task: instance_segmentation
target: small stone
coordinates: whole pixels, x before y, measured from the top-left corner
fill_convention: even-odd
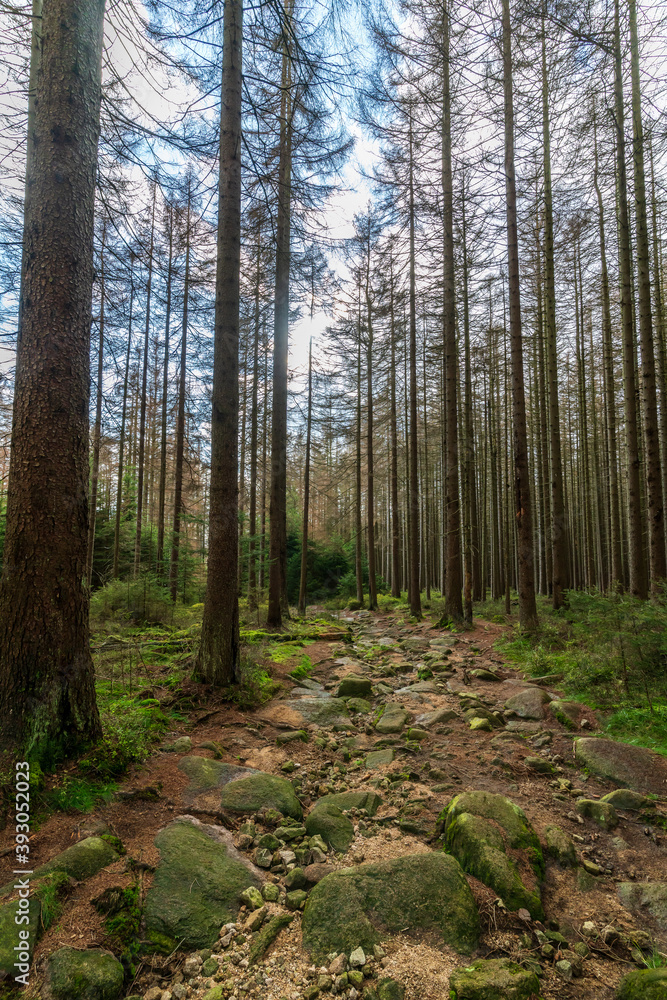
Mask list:
[[[618,816],[613,806],[600,800],[586,799],[577,800],[576,809],[578,814],[591,819],[605,830],[610,830],[618,825]]]
[[[491,723],[488,719],[475,716],[470,721],[469,728],[473,731],[493,731],[493,727]]]
[[[363,984],[364,978],[364,974],[357,969],[353,969],[348,972],[348,981],[353,987],[360,988]]]
[[[561,959],[555,963],[555,968],[561,977],[567,981],[571,981],[574,975],[573,967],[571,963],[565,959]]]
[[[151,987],[144,995],[144,1000],[161,1000],[162,994],[161,988],[157,987]]]
[[[582,866],[586,872],[591,875],[598,876],[603,872],[600,866],[586,858],[582,858],[581,862]]]
[[[255,932],[261,927],[267,915],[267,907],[263,906],[258,910],[253,911],[244,923],[244,929],[250,932]]]
[[[212,958],[208,958],[202,965],[201,970],[201,975],[205,977],[210,977],[214,975],[218,970],[218,964],[216,960]]]
[[[188,736],[183,736],[176,739],[172,744],[166,745],[161,749],[171,752],[178,753],[188,753],[192,748],[192,739]]]
[[[526,757],[524,761],[525,766],[536,773],[549,774],[555,773],[554,766],[547,760],[541,757]]]
[[[183,971],[184,975],[191,977],[198,974],[201,961],[199,957],[195,955],[189,957],[184,961]]]
[[[347,967],[347,958],[345,954],[341,953],[333,959],[329,966],[329,973],[334,976],[340,975]]]
[[[272,883],[266,883],[262,888],[262,897],[268,902],[277,902],[279,897],[279,890],[278,886]]]
[[[273,862],[273,853],[270,849],[258,848],[255,852],[253,856],[254,861],[257,866],[263,869],[270,869]]]
[[[597,936],[597,928],[596,924],[592,921],[585,921],[582,925],[581,930],[582,934],[586,937],[593,937]]]
[[[253,886],[249,887],[240,894],[240,900],[253,910],[261,908],[263,904],[262,896],[258,889]]]
[[[286,904],[288,909],[294,911],[302,909],[308,896],[307,892],[300,890],[296,890],[286,894]]]
[[[360,946],[350,954],[349,961],[351,967],[356,968],[363,967],[366,963],[366,957],[362,948]]]
[[[347,973],[343,973],[336,977],[334,985],[334,990],[338,993],[342,992],[348,985],[348,978]]]

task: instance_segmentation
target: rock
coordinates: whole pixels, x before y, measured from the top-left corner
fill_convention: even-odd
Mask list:
[[[181,758],[178,764],[178,769],[187,775],[190,780],[189,784],[183,795],[183,801],[189,806],[195,805],[199,808],[208,809],[212,812],[217,812],[220,807],[220,790],[231,781],[256,773],[253,769],[227,764],[220,761],[192,755]]]
[[[160,861],[146,897],[144,912],[147,939],[158,950],[172,951],[178,943],[184,951],[213,946],[222,925],[235,919],[239,906],[239,894],[251,884],[259,886],[262,880],[259,872],[233,846],[230,834],[218,827],[206,826],[189,817],[181,817],[159,832],[154,842],[160,853]]]
[[[556,720],[567,729],[574,730],[580,727],[580,720],[582,716],[586,716],[590,720],[595,720],[595,716],[593,711],[589,706],[573,701],[566,701],[559,699],[553,699],[549,705],[549,711]]]
[[[192,748],[192,739],[188,736],[182,736],[177,739],[171,744],[163,746],[161,750],[176,753],[189,753]]]
[[[301,730],[286,731],[279,734],[276,738],[276,745],[285,745],[291,742],[299,741],[304,742],[308,742],[308,734],[305,730],[299,729]],[[292,765],[292,770],[294,769],[294,765]]]
[[[253,910],[250,915],[246,920],[244,924],[244,929],[252,933],[260,929],[266,918],[268,910],[266,906],[263,906],[259,909]],[[202,971],[202,975],[212,975],[217,969],[217,962],[215,967],[212,972],[207,973],[203,970],[206,964],[205,962]]]
[[[362,698],[353,697],[347,700],[347,705],[348,711],[363,714],[367,714],[371,712],[372,707],[370,702]]]
[[[262,898],[268,902],[277,902],[279,898],[279,890],[278,886],[272,883],[267,883],[261,888]]]
[[[306,834],[306,827],[301,825],[293,825],[291,826],[280,826],[275,829],[275,835],[278,840],[285,842],[289,842],[302,839]]]
[[[551,699],[547,692],[538,687],[528,687],[509,698],[505,703],[505,709],[523,719],[542,720],[545,716],[544,707]]]
[[[571,962],[565,959],[561,959],[555,963],[555,969],[561,977],[567,981],[570,981],[574,975],[574,970]]]
[[[621,980],[616,993],[617,1000],[663,1000],[667,995],[667,968],[645,969],[629,973]]]
[[[53,872],[62,872],[78,881],[82,881],[95,875],[101,870],[118,859],[119,855],[107,841],[96,835],[77,842],[57,856],[34,871],[31,880],[33,882],[40,877]],[[1,895],[4,890],[0,890]]]
[[[303,871],[307,881],[310,884],[316,884],[327,875],[332,873],[334,869],[331,865],[324,863],[315,863],[305,867]]]
[[[381,796],[374,792],[360,791],[346,791],[348,792],[335,793],[326,795],[318,800],[316,807],[319,807],[326,803],[336,806],[341,810],[358,809],[358,810],[365,809],[370,816],[374,816],[382,802]]]
[[[54,1000],[116,1000],[123,992],[124,973],[123,966],[110,952],[93,949],[82,951],[67,947],[59,949],[48,958],[47,975],[50,990]]]
[[[336,697],[341,698],[364,698],[372,694],[372,690],[371,681],[366,677],[350,674],[342,679],[336,693]]]
[[[250,966],[256,964],[263,956],[282,929],[290,924],[294,918],[292,914],[280,914],[271,918],[257,935],[250,948],[248,956],[248,962]]]
[[[0,906],[0,984],[4,975],[10,977],[28,974],[34,949],[41,926],[41,905],[34,895],[21,905],[18,900]],[[26,914],[30,917],[27,924],[17,924],[16,920]],[[24,945],[24,950],[20,952],[15,951],[16,945]],[[22,931],[28,931],[27,936],[18,934]],[[16,969],[13,964],[19,961],[19,965]]]
[[[359,946],[367,955],[386,933],[397,933],[407,928],[417,934],[422,930],[436,933],[442,942],[462,952],[469,952],[476,946],[479,933],[478,913],[468,884],[455,858],[434,852],[406,856],[337,871],[320,881],[311,892],[303,914],[302,927],[304,945],[318,962],[331,951],[348,953]]]
[[[504,796],[482,791],[474,791],[454,797],[445,814],[445,850],[456,857],[463,869],[493,889],[511,911],[526,908],[534,919],[542,919],[544,915],[540,895],[540,883],[544,874],[544,864],[539,840],[522,810]],[[522,876],[516,857],[518,851],[523,856],[526,875]]]
[[[263,904],[263,897],[259,890],[254,886],[250,886],[239,893],[239,899],[252,910],[257,910],[261,908]]]
[[[291,783],[285,778],[261,772],[257,772],[227,783],[222,790],[220,803],[222,808],[234,812],[245,812],[254,813],[266,808],[276,809],[284,815],[298,819],[302,818],[302,809]]]
[[[204,994],[202,1000],[224,1000],[225,992],[222,986],[215,986]]]
[[[464,968],[457,969],[451,974],[449,982],[451,1000],[528,1000],[539,993],[540,986],[538,976],[533,972],[525,969],[506,958],[499,959],[481,959]]]
[[[397,733],[401,732],[410,717],[408,712],[400,705],[394,702],[390,702],[386,705],[383,713],[375,726],[377,732],[384,734]]]
[[[648,918],[654,924],[663,937],[667,934],[667,882],[643,882],[639,883],[627,882],[618,883],[617,890],[621,903],[626,907],[645,920]]]
[[[334,976],[337,976],[343,973],[347,967],[347,958],[345,954],[341,953],[336,956],[331,962],[328,968],[329,973]]]
[[[423,680],[397,690],[396,694],[438,694],[440,690],[435,682],[428,680]]]
[[[405,988],[395,980],[391,978],[384,978],[378,982],[377,991],[377,1000],[403,1000],[405,993]]]
[[[608,779],[621,787],[628,788],[647,794],[667,795],[667,758],[645,748],[594,737],[585,737],[575,740],[575,755],[579,766],[586,766],[592,773]]]
[[[444,708],[422,714],[415,720],[417,724],[427,728],[436,725],[452,721],[460,717],[453,709]]]
[[[573,842],[567,834],[558,825],[550,825],[545,830],[545,836],[547,848],[547,853],[563,866],[575,866],[577,861],[575,847]]]
[[[310,723],[325,727],[349,721],[346,710],[345,702],[339,698],[321,696],[291,700],[278,701],[267,706],[261,713],[260,718],[267,721],[292,729],[299,729]]]
[[[293,890],[295,891],[288,892],[286,896],[286,904],[288,909],[292,911],[297,911],[302,909],[308,897],[308,893],[303,890]]]
[[[639,793],[631,789],[615,789],[615,790],[601,797],[601,802],[610,804],[616,809],[632,811],[640,811],[649,805],[649,800]]]
[[[358,968],[363,967],[366,963],[366,957],[363,949],[360,947],[353,950],[349,958],[349,963],[352,968]]]
[[[218,963],[215,959],[209,958],[202,964],[201,971],[201,976],[208,978],[214,975],[219,969]],[[249,920],[246,922],[250,931],[256,930],[261,924],[263,917],[260,918],[261,911],[256,911]],[[257,917],[255,922],[251,927],[250,921]]]
[[[297,866],[288,872],[284,880],[285,888],[292,889],[301,889],[306,887],[307,880],[303,869]]]
[[[479,680],[486,681],[497,682],[501,679],[493,672],[484,668],[477,668],[470,671],[470,674]]]
[[[490,721],[485,718],[481,718],[477,716],[473,716],[469,724],[469,728],[474,731],[493,731],[493,727]]]
[[[418,728],[413,727],[407,730],[407,738],[412,741],[421,742],[429,738],[430,734],[426,730]]]
[[[555,774],[555,769],[551,762],[541,757],[525,757],[524,762],[525,766],[536,773],[549,774]]]
[[[615,828],[618,824],[618,816],[613,806],[600,800],[594,800],[582,798],[577,801],[576,806],[576,811],[580,815],[591,819],[605,830],[610,830]]]
[[[305,824],[306,830],[309,836],[319,835],[336,853],[345,853],[354,839],[354,829],[352,823],[343,813],[339,807],[330,802],[320,800],[313,809],[306,819]]]
[[[365,759],[365,765],[367,769],[371,770],[386,766],[392,763],[394,759],[394,751],[390,749],[369,752]]]

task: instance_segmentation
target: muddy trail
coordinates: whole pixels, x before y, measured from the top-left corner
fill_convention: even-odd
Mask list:
[[[601,1000],[667,997],[667,971],[659,953],[667,951],[667,758],[603,738],[591,709],[562,699],[557,677],[526,679],[493,649],[504,627],[479,620],[473,630],[458,634],[362,610],[340,620],[348,634],[305,646],[314,668],[298,680],[290,676],[299,658],[271,667],[282,688],[268,704],[246,713],[204,694],[183,725],[122,786],[114,802],[85,817],[54,813],[31,838],[32,896],[29,906],[31,968],[26,997],[170,1000],[312,1000],[334,996],[375,1000],[572,998]],[[14,885],[12,824],[0,836],[0,988],[10,997],[20,899]],[[168,698],[157,670],[147,696]],[[40,932],[50,905],[60,907],[47,930]]]

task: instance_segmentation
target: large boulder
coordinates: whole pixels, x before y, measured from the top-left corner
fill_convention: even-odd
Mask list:
[[[33,884],[37,879],[53,873],[60,872],[78,881],[83,881],[95,875],[101,870],[118,859],[119,855],[109,843],[101,837],[91,836],[72,845],[49,861],[35,869],[31,877]],[[14,880],[0,889],[0,898],[9,896],[14,888]]]
[[[370,816],[374,816],[383,800],[376,792],[368,791],[346,791],[344,792],[328,794],[317,800],[316,809],[325,804],[333,805],[342,810],[357,809],[365,809]]]
[[[640,917],[652,924],[664,939],[667,934],[667,882],[623,882],[618,884],[617,890],[621,903]]]
[[[342,679],[338,687],[336,694],[337,698],[365,698],[372,694],[372,687],[370,679],[366,677],[350,674]]]
[[[505,701],[505,710],[523,719],[542,720],[545,716],[545,706],[551,699],[548,693],[539,687],[527,687]]]
[[[223,787],[220,800],[221,808],[234,812],[257,812],[263,809],[276,809],[284,815],[297,819],[302,818],[302,809],[291,783],[285,778],[261,772],[256,772],[230,782]]]
[[[587,737],[575,740],[575,756],[579,765],[586,767],[594,774],[607,779],[619,786],[632,789],[647,794],[667,795],[667,758],[645,748],[600,738]]]
[[[466,954],[476,947],[479,935],[479,919],[472,893],[458,863],[446,855],[435,852],[407,856],[340,870],[323,878],[311,892],[304,911],[302,923],[303,944],[319,963],[331,952],[348,953],[361,946],[367,955],[385,934],[405,931],[430,934],[439,944],[446,944]]]
[[[540,884],[544,874],[544,863],[538,838],[521,808],[502,795],[479,791],[472,791],[455,797],[442,817],[445,827],[445,850],[456,857],[464,870],[494,890],[510,910],[526,908],[534,919],[542,919],[544,915],[540,893]]]
[[[408,712],[400,705],[394,702],[390,702],[386,706],[375,727],[378,733],[384,734],[399,733],[404,727],[410,716]]]
[[[310,837],[320,835],[325,842],[335,851],[339,853],[345,853],[354,839],[354,829],[352,824],[339,807],[333,803],[320,800],[305,820],[306,831]]]
[[[211,947],[216,940],[222,925],[235,920],[240,905],[239,894],[249,886],[261,886],[262,878],[258,870],[233,847],[230,834],[221,828],[202,824],[190,817],[180,817],[158,833],[154,842],[160,853],[160,860],[145,902],[144,914],[147,938],[157,950],[171,952],[177,945],[185,951]]]
[[[539,993],[539,979],[535,973],[525,969],[506,958],[499,959],[481,959],[464,968],[458,968],[451,974],[449,982],[451,1000],[530,1000]]]
[[[667,1000],[667,968],[661,968],[647,969],[631,972],[622,979],[618,987],[616,995],[617,1000]]]
[[[51,994],[54,1000],[117,1000],[123,991],[124,973],[123,966],[110,952],[99,950],[79,950],[68,947],[63,947],[54,952],[48,960],[47,977]]]

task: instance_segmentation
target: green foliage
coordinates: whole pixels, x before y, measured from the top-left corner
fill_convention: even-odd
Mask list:
[[[93,774],[102,779],[108,779],[122,775],[130,764],[143,761],[150,753],[155,743],[161,739],[170,721],[153,699],[147,699],[138,702],[127,696],[111,699],[106,685],[98,685],[98,700],[103,730],[103,737],[99,744],[87,753],[78,765],[84,773]]]
[[[569,592],[569,608],[553,613],[544,600],[540,613],[540,629],[530,637],[516,628],[510,638],[502,639],[497,645],[508,657],[521,664],[534,676],[552,673],[562,674],[564,684],[570,695],[587,702],[598,709],[612,713],[607,720],[608,732],[614,737],[667,753],[667,602],[663,594],[658,600],[642,602],[629,595]]]
[[[154,625],[183,628],[201,620],[201,611],[202,605],[186,606],[179,602],[174,604],[171,600],[168,588],[153,574],[147,573],[136,579],[113,579],[92,594],[90,604],[91,626],[93,630],[101,628],[109,622],[124,622],[133,624],[148,623]]]
[[[281,687],[280,683],[273,680],[267,672],[258,662],[255,654],[246,653],[242,656],[240,661],[238,683],[226,691],[227,697],[241,709],[246,710],[260,706],[269,701]]]
[[[312,674],[313,666],[309,656],[304,654],[299,663],[290,673],[290,677],[297,679],[307,678]]]
[[[62,899],[68,889],[70,882],[69,876],[64,872],[54,871],[39,879],[33,893],[40,902],[40,918],[43,931],[47,930],[60,914],[62,906]]]
[[[65,774],[57,786],[43,794],[42,801],[49,811],[58,811],[66,813],[86,813],[91,812],[101,804],[108,804],[113,798],[117,786],[112,783],[103,783],[70,776]]]

